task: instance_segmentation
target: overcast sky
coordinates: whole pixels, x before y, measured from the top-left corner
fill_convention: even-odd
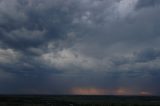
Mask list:
[[[160,86],[159,82],[160,78],[160,5],[160,0],[0,0],[0,94],[87,94],[110,95],[160,95]]]

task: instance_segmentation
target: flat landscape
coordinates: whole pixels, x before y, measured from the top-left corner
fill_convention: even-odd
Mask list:
[[[73,96],[69,95],[71,96],[65,95],[61,96],[43,95],[1,95],[0,98],[0,106],[160,106],[160,97],[156,96],[92,96],[80,96],[77,95]]]

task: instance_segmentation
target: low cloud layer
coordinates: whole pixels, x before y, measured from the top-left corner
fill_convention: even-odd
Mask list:
[[[160,52],[159,43],[160,39],[159,35],[160,33],[159,29],[160,25],[160,4],[159,0],[66,0],[11,0],[0,0],[0,82],[1,86],[0,89],[0,93],[15,94],[85,94],[86,92],[90,94],[137,95],[160,95],[158,81],[160,77]]]

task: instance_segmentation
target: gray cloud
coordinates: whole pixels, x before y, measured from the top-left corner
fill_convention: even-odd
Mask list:
[[[158,88],[160,88],[157,81],[158,81],[160,75],[159,70],[160,56],[159,39],[160,41],[159,33],[160,18],[159,11],[160,11],[159,4],[157,0],[108,0],[70,0],[66,1],[62,0],[11,0],[0,0],[0,69],[2,74],[0,76],[0,84],[5,85],[0,88],[0,92],[11,93],[53,93],[64,94],[73,93],[70,91],[77,88],[83,90],[87,89],[108,90],[107,94],[118,94],[124,90],[128,91],[128,94],[139,94],[142,92],[147,92],[155,95],[159,95]],[[11,91],[4,89],[12,87]],[[9,82],[2,82],[4,78]],[[14,78],[11,82],[10,78]]]
[[[158,0],[148,0],[142,1],[144,0],[139,0],[139,2],[137,4],[136,8],[139,9],[149,7],[154,7],[159,5],[160,1]]]

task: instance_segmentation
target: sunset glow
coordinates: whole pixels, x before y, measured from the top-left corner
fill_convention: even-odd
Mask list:
[[[72,94],[79,95],[106,95],[107,93],[108,92],[104,89],[92,88],[73,88],[71,91]]]
[[[130,90],[126,88],[111,89],[107,89],[97,88],[86,88],[76,87],[72,89],[71,88],[71,92],[72,94],[81,95],[133,95],[133,92]]]
[[[153,95],[149,92],[143,91],[139,93],[141,94],[139,95],[144,96],[148,96]]]
[[[95,88],[93,87],[76,87],[74,88],[73,88],[70,90],[71,94],[78,95],[135,95],[146,96],[153,95],[149,92],[145,91],[138,91],[132,90],[128,88],[124,88],[110,89]]]

